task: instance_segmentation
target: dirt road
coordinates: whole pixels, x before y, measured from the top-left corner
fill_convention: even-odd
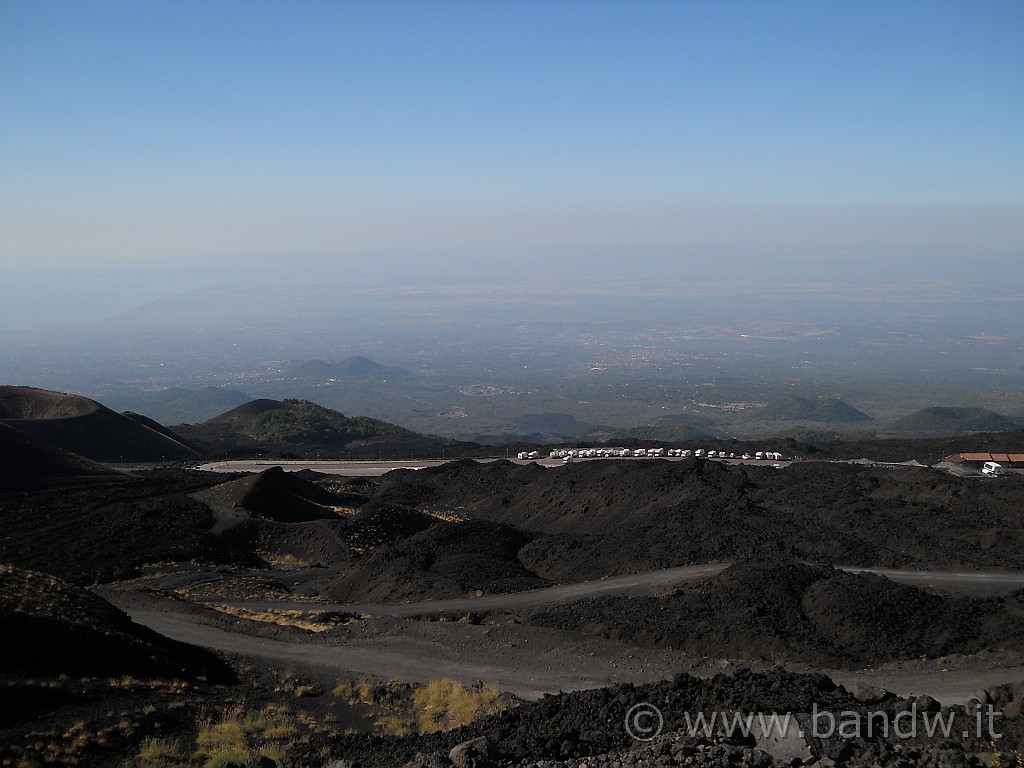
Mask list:
[[[175,600],[160,601],[126,592],[107,595],[136,621],[176,640],[285,665],[310,665],[347,674],[422,682],[446,676],[466,683],[482,680],[525,698],[537,698],[546,693],[601,687],[622,682],[652,682],[682,671],[706,676],[733,666],[723,660],[694,658],[670,649],[632,648],[607,640],[514,623],[476,625],[458,621],[417,621],[408,617],[501,610],[614,593],[648,593],[674,584],[707,578],[727,567],[723,564],[707,564],[567,585],[522,593],[388,606],[348,606],[319,604],[315,607],[378,617],[357,622],[318,636],[291,629],[255,629],[252,623],[201,611]],[[986,658],[977,660],[901,662],[863,670],[822,670],[844,685],[863,682],[904,695],[928,694],[945,703],[963,703],[981,688],[1024,679],[1024,665],[1019,660]],[[970,591],[1024,587],[1024,574],[888,571],[883,575],[910,583],[938,584]],[[310,604],[266,601],[233,601],[248,608],[311,609]]]
[[[339,678],[351,675],[425,683],[445,676],[469,685],[480,680],[529,700],[551,693],[593,688],[628,682],[637,683],[658,681],[681,671],[705,677],[735,668],[726,660],[700,659],[673,650],[628,648],[611,641],[515,624],[491,625],[390,619],[368,620],[331,632],[329,637],[315,637],[296,631],[283,632],[280,638],[259,637],[246,632],[248,622],[238,621],[236,632],[217,626],[201,615],[177,612],[171,602],[165,607],[121,605],[135,621],[173,639],[219,651],[257,658],[286,668],[307,665],[338,673]],[[860,681],[904,695],[929,695],[946,704],[964,703],[980,689],[1024,679],[1024,664],[988,659],[981,661],[961,660],[956,668],[934,661],[891,664],[864,670],[821,670],[848,687]],[[798,672],[807,668],[794,665]]]
[[[256,600],[234,601],[208,601],[213,603],[256,610],[325,610],[378,617],[410,617],[431,615],[508,610],[528,606],[571,602],[589,597],[633,591],[648,593],[680,583],[699,581],[718,574],[727,567],[728,563],[686,566],[539,589],[516,593],[488,595],[478,597],[428,601],[403,604],[343,604]]]
[[[677,584],[699,581],[715,575],[726,569],[730,563],[713,563],[672,568],[514,593],[400,604],[353,604],[300,602],[283,600],[210,600],[209,603],[258,610],[323,610],[377,617],[408,617],[508,610],[529,606],[564,603],[597,596],[630,592],[650,594]],[[855,573],[873,573],[910,586],[926,587],[976,596],[1004,594],[1024,587],[1024,573],[1007,571],[977,572],[927,571],[843,567],[839,569]]]

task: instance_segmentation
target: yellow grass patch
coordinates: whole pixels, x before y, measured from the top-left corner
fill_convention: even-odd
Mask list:
[[[286,610],[254,610],[222,605],[209,605],[213,609],[225,614],[240,618],[283,626],[295,627],[312,632],[322,632],[349,623],[353,620],[349,617],[326,611],[301,611],[296,609]]]

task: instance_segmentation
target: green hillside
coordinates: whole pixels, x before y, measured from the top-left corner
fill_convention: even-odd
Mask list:
[[[289,407],[267,410],[255,416],[242,426],[242,432],[260,444],[279,444],[340,446],[355,441],[383,435],[413,435],[410,431],[387,422],[366,417],[347,417],[341,413],[306,400],[285,400],[284,404]]]

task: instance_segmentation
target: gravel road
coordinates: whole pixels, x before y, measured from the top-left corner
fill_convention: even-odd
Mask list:
[[[606,686],[622,682],[652,682],[682,671],[705,675],[732,668],[727,661],[695,658],[670,649],[630,648],[611,641],[509,622],[477,625],[468,622],[411,620],[407,617],[493,611],[614,593],[646,593],[678,583],[703,579],[722,571],[726,564],[706,564],[580,583],[522,593],[389,606],[348,606],[319,604],[315,607],[380,617],[357,622],[314,637],[302,631],[229,619],[178,601],[125,591],[106,595],[137,622],[171,638],[215,650],[248,656],[280,664],[311,665],[344,673],[421,682],[447,676],[465,683],[483,681],[530,700],[549,693]],[[862,670],[822,670],[844,685],[863,682],[905,695],[928,694],[945,703],[963,703],[981,688],[1024,679],[1024,668],[1019,659],[987,659],[978,660],[903,662]],[[1024,573],[923,572],[919,571],[874,571],[901,581],[977,591],[1024,586]],[[248,608],[309,609],[311,604],[265,601],[230,601]]]

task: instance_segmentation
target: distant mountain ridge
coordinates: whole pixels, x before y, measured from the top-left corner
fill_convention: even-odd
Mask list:
[[[291,378],[302,379],[357,379],[374,378],[379,379],[405,377],[413,375],[408,371],[401,368],[381,365],[363,356],[353,356],[336,363],[331,363],[318,359],[302,361],[292,361],[284,368],[283,373]]]
[[[771,401],[764,407],[756,410],[761,419],[795,421],[811,421],[829,423],[838,423],[871,421],[872,417],[837,398],[822,398],[818,399],[806,398],[793,395]]]
[[[120,411],[131,411],[143,414],[162,424],[199,423],[251,400],[252,396],[237,390],[209,386],[197,389],[172,387],[155,391],[111,392],[99,398],[110,407]]]
[[[894,421],[887,426],[891,432],[936,435],[959,435],[974,432],[992,432],[1011,431],[1023,427],[1022,423],[987,409],[978,407],[936,407],[924,408]]]

